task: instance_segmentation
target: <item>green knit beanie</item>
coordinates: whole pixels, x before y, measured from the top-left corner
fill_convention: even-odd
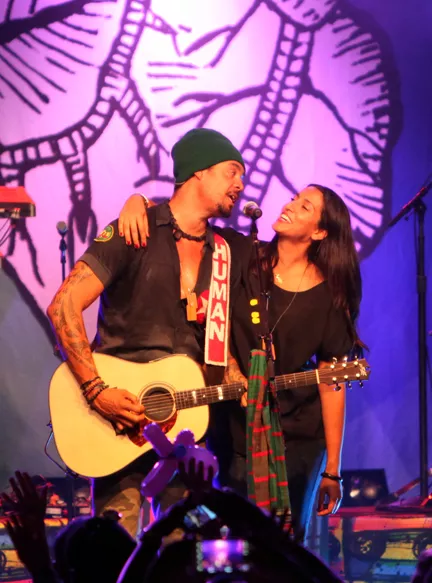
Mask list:
[[[221,162],[233,160],[239,162],[244,168],[245,166],[241,153],[234,146],[229,139],[220,133],[214,130],[203,128],[190,130],[174,145],[171,155],[173,160],[175,184],[182,184],[192,177],[195,172],[206,169]]]

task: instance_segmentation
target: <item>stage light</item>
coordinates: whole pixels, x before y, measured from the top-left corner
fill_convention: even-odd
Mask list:
[[[389,492],[384,469],[369,469],[365,470],[346,470],[342,471],[343,483],[344,491],[342,503],[343,507],[375,506],[379,501],[388,496]]]

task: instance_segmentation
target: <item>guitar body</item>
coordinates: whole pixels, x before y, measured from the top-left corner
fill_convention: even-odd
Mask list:
[[[134,363],[110,356],[94,353],[94,358],[99,374],[109,386],[127,389],[144,405],[146,422],[122,435],[116,435],[113,425],[88,406],[74,377],[66,363],[61,364],[52,377],[49,390],[49,405],[55,442],[59,453],[65,464],[77,474],[90,477],[102,477],[120,470],[153,448],[141,434],[145,424],[157,422],[172,441],[185,428],[193,432],[197,441],[204,435],[208,427],[209,415],[208,404],[221,402],[240,398],[244,391],[243,383],[206,387],[201,367],[186,355],[174,355],[145,364]],[[322,383],[333,386],[344,382],[368,380],[369,374],[369,364],[363,359],[348,362],[344,360],[339,366],[333,363],[330,367],[274,377],[277,391]]]
[[[109,475],[121,469],[153,448],[141,435],[142,428],[126,435],[116,435],[112,424],[90,408],[82,395],[80,388],[67,364],[63,363],[56,370],[51,380],[49,391],[49,405],[55,442],[61,458],[70,469],[83,476],[98,477]],[[173,440],[182,429],[191,429],[197,441],[203,436],[208,426],[209,416],[208,406],[199,406],[188,409],[174,410],[173,401],[170,396],[179,391],[190,391],[206,386],[200,366],[187,356],[175,355],[145,364],[134,363],[110,356],[94,353],[94,358],[99,374],[109,386],[127,389],[145,404],[146,395],[151,397],[154,404],[162,403],[170,405],[158,411],[153,404],[153,412],[160,418],[149,419],[148,423],[156,421],[161,425],[169,438]]]

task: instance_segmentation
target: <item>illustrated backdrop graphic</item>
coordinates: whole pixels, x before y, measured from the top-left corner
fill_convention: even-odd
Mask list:
[[[0,56],[1,69],[0,86],[2,97],[0,171],[4,185],[27,184],[31,170],[60,163],[67,186],[39,174],[32,189],[39,204],[56,190],[55,209],[68,217],[70,261],[76,259],[76,250],[96,237],[100,215],[93,175],[102,171],[108,155],[118,153],[119,140],[103,140],[115,113],[119,116],[137,155],[116,165],[120,172],[143,174],[120,193],[115,182],[104,188],[104,198],[121,200],[135,186],[143,187],[149,181],[169,179],[171,167],[168,154],[174,141],[191,127],[204,126],[221,128],[241,148],[247,164],[246,196],[263,205],[265,218],[261,222],[261,237],[271,238],[271,225],[282,203],[309,181],[324,183],[339,191],[350,207],[358,248],[366,256],[379,239],[388,211],[390,188],[389,162],[400,116],[397,88],[388,81],[396,75],[390,58],[383,55],[379,33],[350,13],[349,7],[340,1],[308,0],[292,2],[229,0],[211,3],[193,0],[175,3],[164,0],[72,1],[46,7],[34,1],[23,14],[23,2],[10,1],[5,15]],[[47,249],[53,248],[46,232],[43,240],[24,222],[20,222],[10,241],[7,254],[43,307],[46,294],[39,298],[51,267],[42,265]],[[92,147],[100,147],[98,168],[91,163]],[[243,228],[247,220],[236,215],[232,223]],[[22,260],[26,250],[31,256],[31,262]],[[52,295],[50,284],[44,289]]]
[[[97,234],[119,211],[126,196],[137,189],[156,199],[169,196],[172,190],[170,150],[174,142],[190,128],[206,126],[223,131],[241,149],[247,164],[244,200],[255,200],[265,212],[259,223],[260,238],[272,238],[271,223],[290,196],[311,181],[328,185],[342,196],[350,209],[356,244],[365,265],[372,263],[390,217],[395,190],[392,169],[406,109],[394,45],[384,24],[394,12],[415,11],[403,2],[381,2],[382,17],[379,25],[372,12],[378,8],[369,0],[181,0],[1,0],[0,11],[0,183],[9,186],[24,185],[36,203],[37,218],[18,221],[10,239],[2,249],[9,263],[7,293],[14,295],[9,281],[16,281],[16,302],[31,303],[31,316],[26,321],[30,337],[43,337],[35,349],[48,369],[56,365],[49,343],[49,333],[41,327],[42,315],[60,282],[59,239],[55,226],[60,219],[68,222],[68,268]],[[18,389],[10,373],[3,387],[18,410],[21,399],[30,389],[24,380]],[[373,324],[364,309],[366,330],[375,340],[380,324],[378,314],[373,310]],[[41,400],[46,399],[46,374],[36,380],[27,372]],[[229,223],[245,231],[248,221],[238,213],[242,203]],[[22,330],[11,333],[8,327],[7,342],[19,344]],[[16,449],[17,460],[26,460],[25,448]],[[425,177],[424,173],[408,184],[419,186]],[[94,324],[94,309],[87,321],[90,329]],[[5,468],[14,467],[9,453]],[[24,375],[30,365],[19,363]],[[372,280],[365,296],[374,292]],[[411,341],[409,358],[415,358]],[[419,18],[417,26],[427,28]]]

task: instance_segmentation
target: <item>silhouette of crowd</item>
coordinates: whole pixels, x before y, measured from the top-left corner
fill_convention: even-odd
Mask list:
[[[192,464],[187,468],[181,465],[180,472],[189,489],[187,496],[144,529],[136,541],[119,525],[114,514],[97,517],[81,517],[73,520],[57,535],[51,555],[45,532],[44,520],[47,501],[47,487],[36,487],[28,474],[18,472],[10,479],[11,493],[0,493],[2,503],[8,508],[6,528],[20,558],[36,583],[152,583],[163,582],[220,583],[228,581],[242,583],[268,582],[281,583],[337,583],[341,581],[324,562],[307,549],[292,540],[289,531],[284,527],[286,517],[267,514],[231,490],[213,488],[211,472],[205,476],[203,467]],[[432,583],[432,551],[428,550],[420,558],[412,583]],[[186,518],[197,509],[207,509],[207,520],[193,521]]]

